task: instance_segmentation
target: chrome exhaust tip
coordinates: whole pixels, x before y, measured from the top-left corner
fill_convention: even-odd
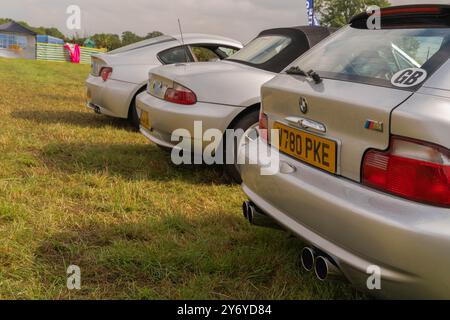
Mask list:
[[[343,275],[341,271],[335,263],[331,261],[327,258],[322,256],[318,256],[315,260],[315,267],[314,267],[317,278],[322,281],[331,280],[338,280],[343,278]]]
[[[313,249],[309,247],[304,247],[301,252],[301,264],[304,269],[309,272],[313,270],[315,265],[314,263],[315,261],[315,254]]]
[[[245,201],[243,204],[243,214],[246,220],[252,225],[256,226],[269,228],[283,230],[280,225],[279,225],[271,218],[265,214],[260,211],[253,203],[249,201]]]

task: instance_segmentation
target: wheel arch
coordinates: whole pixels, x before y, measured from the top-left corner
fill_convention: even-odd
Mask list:
[[[256,111],[259,111],[261,107],[261,103],[259,102],[257,103],[256,103],[247,107],[238,114],[230,123],[227,128],[228,129],[230,129],[234,127],[234,126],[240,119],[249,114]]]
[[[147,83],[143,83],[145,84],[141,84],[138,88],[132,95],[129,103],[128,110],[128,118],[130,118],[133,102],[134,104],[137,96],[137,95],[145,91],[147,87]]]

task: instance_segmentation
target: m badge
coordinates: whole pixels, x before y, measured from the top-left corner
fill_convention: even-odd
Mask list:
[[[371,120],[366,120],[364,128],[366,129],[381,132],[385,131],[384,130],[384,126],[383,122]]]

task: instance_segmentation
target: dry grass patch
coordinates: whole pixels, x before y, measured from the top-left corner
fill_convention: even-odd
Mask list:
[[[238,186],[227,183],[220,168],[184,166],[179,168],[171,164],[169,156],[130,128],[124,121],[93,114],[84,108],[84,81],[89,71],[89,67],[60,63],[0,59],[0,298],[63,299],[95,298],[156,299],[306,299],[359,298],[359,294],[344,284],[320,283],[298,267],[298,253],[302,245],[300,241],[282,232],[249,227],[241,216],[241,204],[245,197]],[[82,291],[66,290],[66,267],[72,264],[80,265],[82,272]]]

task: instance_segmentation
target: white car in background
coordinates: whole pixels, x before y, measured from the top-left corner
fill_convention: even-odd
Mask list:
[[[97,113],[119,118],[128,118],[137,129],[139,126],[139,119],[136,112],[135,103],[135,96],[144,91],[148,80],[148,72],[153,68],[164,65],[189,62],[215,61],[224,59],[242,48],[242,44],[238,41],[220,36],[203,34],[187,34],[183,35],[169,36],[166,35],[146,40],[105,53],[93,56],[92,60],[91,73],[86,81],[87,91],[87,107],[93,110]]]

